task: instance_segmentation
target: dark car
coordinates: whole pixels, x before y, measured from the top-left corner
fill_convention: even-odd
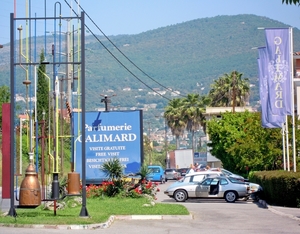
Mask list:
[[[190,168],[179,168],[178,170],[181,174],[181,176],[185,176]]]

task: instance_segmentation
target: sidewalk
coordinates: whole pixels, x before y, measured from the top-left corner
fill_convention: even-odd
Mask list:
[[[161,215],[153,215],[155,216],[147,215],[143,216],[135,215],[124,216],[120,215],[121,216],[111,216],[107,222],[99,224],[89,225],[24,225],[23,227],[39,228],[64,229],[99,229],[108,228],[112,224],[114,220],[118,219],[135,220],[137,219],[142,220],[157,220],[162,219],[166,220],[171,219],[179,219],[177,220],[186,219],[194,219],[193,215],[179,216],[173,215],[175,216]],[[264,208],[278,215],[284,216],[292,219],[300,221],[300,208],[294,208],[274,206],[269,205],[263,200],[259,200],[259,205]],[[2,199],[2,189],[0,186],[0,212],[8,212],[10,208],[10,199]],[[15,205],[19,203],[16,200]]]
[[[10,203],[10,199],[2,199],[2,187],[0,187],[0,212],[8,212],[10,209],[11,204]],[[20,203],[15,199],[14,201],[14,205],[18,205]],[[15,197],[15,193],[14,192],[14,197]]]
[[[260,203],[262,207],[266,208],[272,212],[276,214],[290,218],[296,220],[300,221],[300,208],[293,208],[287,207],[273,206],[269,205],[263,200],[259,200],[259,204]]]

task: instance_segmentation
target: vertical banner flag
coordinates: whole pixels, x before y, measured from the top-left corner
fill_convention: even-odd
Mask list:
[[[290,70],[291,57],[290,28],[278,28],[276,29],[265,29],[266,43],[266,47],[268,58],[268,71],[269,103],[271,111],[274,115],[292,115],[292,102],[291,98],[292,91],[292,87],[291,83],[292,79]]]
[[[281,128],[284,121],[284,116],[273,115],[268,104],[268,70],[267,72],[268,65],[268,61],[265,47],[261,47],[259,48],[258,49],[259,57],[258,62],[259,80],[259,84],[260,96],[262,113],[261,114],[262,127],[269,128]]]

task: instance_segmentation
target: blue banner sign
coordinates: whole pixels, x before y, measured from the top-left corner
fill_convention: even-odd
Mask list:
[[[75,170],[80,173],[81,177],[82,165],[82,145],[83,141],[81,133],[81,129],[85,129],[86,137],[85,141],[86,145],[86,177],[87,183],[93,183],[100,182],[107,179],[105,173],[101,170],[101,166],[103,163],[115,158],[119,159],[124,167],[124,174],[135,173],[139,171],[142,163],[143,142],[142,133],[142,113],[141,109],[136,111],[124,111],[102,112],[86,112],[85,116],[86,120],[85,126],[81,128],[81,117],[82,113],[73,113],[75,148],[74,152],[75,166]]]

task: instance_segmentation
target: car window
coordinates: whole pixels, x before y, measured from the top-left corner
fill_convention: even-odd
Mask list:
[[[212,178],[208,178],[201,183],[203,185],[210,185],[213,179]]]
[[[215,178],[211,181],[211,183],[209,184],[213,185],[217,185],[219,181],[219,179]]]
[[[227,178],[233,183],[242,183],[244,182],[239,179],[234,178],[232,177]]]
[[[225,178],[221,178],[220,181],[220,185],[224,185],[228,184],[228,182]]]
[[[191,177],[189,176],[190,177],[185,177],[183,178],[183,182],[187,183],[190,182]]]
[[[203,181],[206,177],[205,175],[195,175],[190,177],[192,177],[192,180],[190,181],[195,182],[199,182]]]
[[[149,169],[151,173],[159,173],[160,171],[160,169],[158,168],[151,168]]]

